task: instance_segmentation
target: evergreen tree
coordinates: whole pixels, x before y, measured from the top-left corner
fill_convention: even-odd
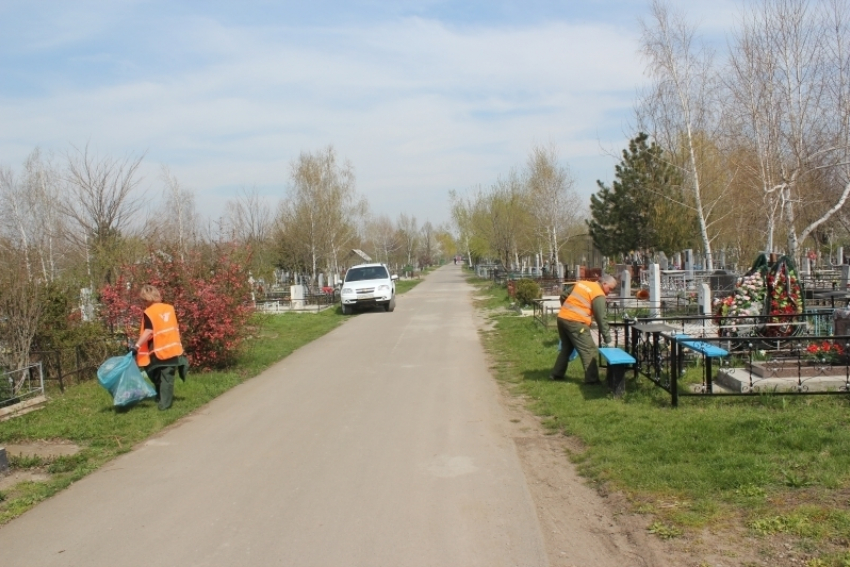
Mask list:
[[[691,209],[686,206],[681,189],[681,181],[675,168],[664,159],[663,150],[655,143],[647,144],[648,134],[640,133],[629,142],[629,148],[623,151],[623,159],[615,168],[615,180],[610,188],[597,181],[600,190],[591,197],[591,218],[588,222],[589,231],[595,245],[605,256],[614,256],[634,251],[649,252],[662,250],[670,252],[683,248],[692,240],[695,228],[695,218]]]

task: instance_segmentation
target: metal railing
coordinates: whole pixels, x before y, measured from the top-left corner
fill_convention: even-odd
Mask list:
[[[303,299],[292,300],[289,294],[267,297],[263,299],[259,299],[254,302],[254,306],[258,312],[269,313],[277,313],[307,311],[318,311],[332,306],[340,301],[339,289],[334,289],[330,292],[324,292],[312,294],[305,294]]]
[[[677,406],[680,397],[731,396],[756,396],[771,393],[786,395],[847,395],[850,391],[850,335],[836,335],[811,331],[827,328],[824,313],[805,313],[795,316],[786,316],[780,321],[774,316],[727,318],[720,322],[711,317],[670,317],[624,321],[625,347],[636,360],[636,373],[671,395],[671,405]],[[699,369],[701,378],[695,382],[689,369]],[[712,347],[721,349],[727,354],[719,355]]]
[[[31,360],[35,360],[43,366],[44,381],[48,383],[55,382],[63,393],[66,387],[73,383],[80,383],[96,377],[96,370],[102,362],[111,356],[125,353],[127,343],[126,336],[116,335],[114,339],[97,341],[82,345],[66,348],[34,351],[30,353]]]
[[[41,362],[19,369],[0,373],[0,408],[9,406],[30,400],[36,397],[44,395],[44,377]]]

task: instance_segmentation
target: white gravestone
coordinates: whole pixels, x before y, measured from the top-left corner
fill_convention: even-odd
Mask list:
[[[631,296],[631,275],[629,271],[624,269],[620,273],[620,280],[619,284],[621,303],[621,308],[625,310],[628,306],[628,300]]]
[[[650,264],[649,269],[649,312],[650,310],[649,316],[652,318],[659,318],[661,315],[661,286],[660,269],[658,264]]]
[[[703,282],[699,287],[698,291],[699,293],[698,297],[700,313],[702,315],[710,315],[712,312],[712,293],[709,284]]]
[[[306,290],[305,286],[301,285],[293,285],[290,289],[291,308],[296,309],[303,309],[305,305]]]

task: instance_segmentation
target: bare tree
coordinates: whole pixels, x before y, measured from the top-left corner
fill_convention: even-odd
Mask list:
[[[5,231],[16,249],[20,251],[23,259],[27,282],[32,280],[32,268],[30,254],[30,249],[32,209],[32,204],[25,186],[17,181],[10,168],[0,168],[0,199],[2,219],[5,226]]]
[[[45,158],[40,149],[36,148],[25,161],[25,186],[33,204],[32,233],[32,238],[41,268],[42,278],[46,281],[53,281],[57,276],[57,258],[64,248],[60,240],[64,230],[64,221],[60,209],[60,177],[49,156]]]
[[[534,241],[528,236],[533,223],[531,219],[530,202],[526,186],[515,169],[511,169],[507,175],[499,177],[486,198],[486,208],[488,217],[490,237],[490,247],[503,262],[506,267],[513,265],[519,266],[519,256],[535,251]]]
[[[455,191],[449,192],[452,203],[452,217],[457,233],[457,239],[460,247],[467,254],[467,262],[471,266],[475,260],[492,255],[497,255],[491,247],[493,229],[488,212],[488,199],[480,185],[471,189],[465,197],[460,195]]]
[[[59,200],[58,193],[57,176],[49,161],[44,160],[40,151],[37,147],[27,158],[24,165],[24,176],[19,180],[9,168],[0,168],[0,215],[1,231],[7,235],[21,254],[28,278],[33,279],[38,271],[43,281],[52,281],[57,274],[58,237],[61,233],[62,221],[58,212]]]
[[[430,266],[433,261],[436,244],[435,235],[435,230],[430,221],[426,221],[422,226],[420,230],[421,239],[420,240],[420,246],[419,263],[423,266]]]
[[[813,5],[806,0],[764,0],[746,13],[736,33],[730,61],[729,91],[733,94],[737,131],[757,157],[755,175],[761,189],[768,226],[768,250],[775,246],[773,237],[780,214],[786,233],[788,254],[798,259],[799,244],[844,207],[850,192],[850,71],[850,37],[847,0],[831,0]],[[816,190],[825,180],[833,186],[833,190]]]
[[[267,241],[272,223],[272,216],[269,205],[255,186],[250,189],[242,187],[235,200],[228,200],[226,208],[226,217],[227,231],[234,241],[245,244],[258,245]]]
[[[82,151],[76,148],[68,154],[67,183],[72,195],[66,202],[63,212],[75,222],[80,230],[74,234],[80,244],[89,237],[99,241],[108,239],[126,227],[131,217],[138,213],[139,197],[134,196],[133,191],[141,180],[136,176],[143,157],[118,159],[91,155],[88,145]]]
[[[385,215],[381,215],[376,218],[369,220],[366,225],[366,234],[375,251],[375,260],[391,265],[391,256],[403,246],[402,242],[397,238],[398,234],[396,228],[390,218]]]
[[[406,265],[412,265],[416,249],[418,248],[419,232],[416,217],[401,213],[397,221],[397,226],[400,237],[402,241],[402,248],[406,257]]]
[[[0,252],[0,259],[5,267],[0,273],[0,334],[4,348],[0,348],[0,366],[9,369],[23,368],[29,364],[29,355],[31,346],[39,325],[44,304],[41,292],[43,285],[31,279],[22,267],[18,251],[8,250]]]
[[[288,198],[281,203],[278,215],[278,231],[290,246],[297,247],[296,256],[302,257],[314,280],[321,265],[326,266],[331,272],[339,273],[341,253],[356,240],[358,227],[368,210],[366,201],[356,193],[354,170],[348,162],[339,166],[333,146],[328,147],[313,154],[303,152],[292,165],[291,184]]]
[[[154,220],[155,230],[161,237],[171,242],[175,242],[182,260],[186,253],[197,237],[198,225],[198,219],[195,206],[194,193],[187,189],[183,188],[177,177],[173,175],[168,167],[163,165],[161,171],[161,178],[164,184],[163,195],[163,205],[159,213]]]
[[[553,146],[545,147],[539,146],[534,148],[528,159],[526,177],[534,228],[538,238],[546,247],[547,255],[540,251],[542,257],[548,258],[553,268],[560,263],[559,255],[561,248],[570,236],[570,231],[575,229],[581,217],[581,206],[579,197],[574,188],[574,181],[567,167],[558,164],[557,152]]]
[[[711,97],[716,87],[716,74],[713,68],[713,52],[696,44],[695,30],[680,15],[672,14],[663,0],[652,0],[652,21],[642,23],[642,50],[648,61],[648,71],[653,80],[652,92],[644,99],[641,119],[651,123],[643,125],[667,151],[677,155],[679,148],[684,148],[683,162],[676,165],[682,168],[685,181],[693,195],[693,203],[698,219],[700,234],[706,257],[706,268],[713,269],[711,242],[708,229],[708,211],[705,205],[697,138],[700,134],[711,138],[719,123],[716,107]]]
[[[67,189],[70,194],[63,202],[62,211],[75,226],[76,230],[69,230],[69,237],[80,249],[92,255],[98,271],[97,280],[103,275],[109,281],[112,268],[116,261],[120,240],[131,227],[131,221],[140,221],[140,198],[133,193],[140,180],[137,175],[143,157],[117,159],[93,155],[87,146],[81,150],[74,148],[68,155],[66,178]]]

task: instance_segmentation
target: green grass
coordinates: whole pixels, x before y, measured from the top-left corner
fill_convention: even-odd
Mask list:
[[[190,372],[185,383],[179,381],[175,389],[175,404],[168,410],[159,412],[153,400],[145,400],[128,409],[114,409],[110,396],[98,383],[93,373],[92,380],[66,389],[65,393],[54,392],[49,395],[49,401],[43,409],[0,423],[0,446],[42,440],[68,440],[82,448],[76,455],[56,458],[26,457],[10,457],[10,465],[13,470],[36,470],[50,474],[46,482],[23,482],[0,494],[0,526],[77,480],[235,386],[253,377],[299,348],[332,330],[348,319],[338,307],[316,314],[302,314],[254,315],[251,333],[235,367],[227,371],[207,372]],[[400,281],[396,292],[400,294],[416,286],[421,280]]]
[[[655,515],[654,533],[660,537],[675,537],[684,530],[720,526],[743,518],[742,527],[756,534],[783,533],[824,544],[848,547],[850,540],[850,397],[764,395],[756,398],[680,398],[680,408],[671,408],[670,395],[643,378],[636,383],[629,374],[626,396],[615,400],[604,386],[583,386],[580,362],[571,362],[565,382],[552,382],[548,377],[557,355],[558,336],[555,328],[545,329],[531,318],[502,313],[493,315],[494,329],[483,334],[484,343],[494,362],[494,371],[516,394],[526,396],[532,409],[552,431],[574,436],[582,442],[584,450],[571,456],[582,474],[595,482],[626,492],[638,511]],[[480,281],[480,295],[490,295],[481,307],[507,306],[506,292]],[[698,382],[702,368],[691,368],[682,382]]]
[[[398,295],[402,294],[416,286],[422,279],[407,279],[405,280],[396,280],[396,294]]]

